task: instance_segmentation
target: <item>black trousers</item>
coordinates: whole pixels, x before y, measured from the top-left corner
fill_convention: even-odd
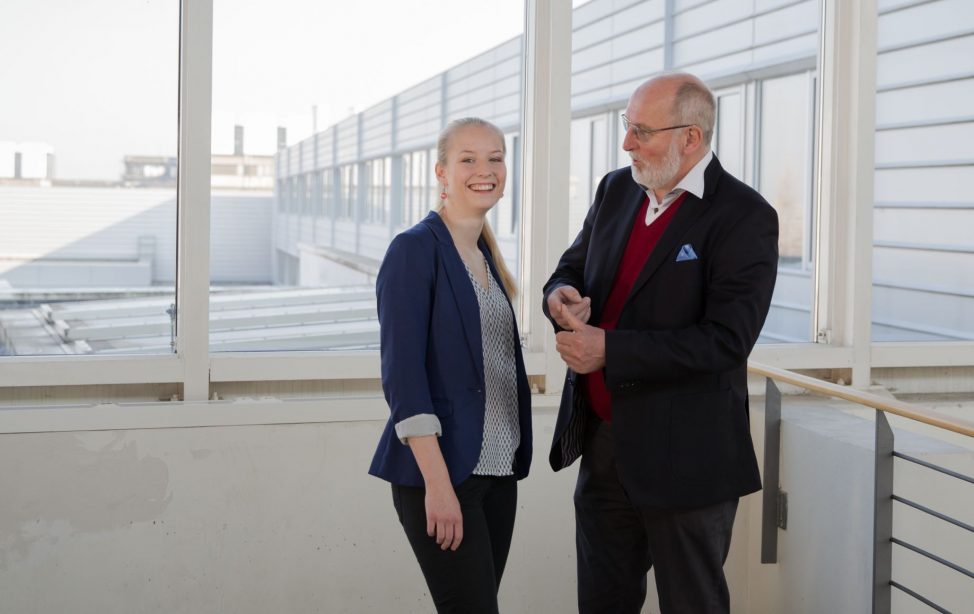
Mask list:
[[[738,498],[702,508],[665,508],[636,506],[631,503],[618,477],[610,424],[593,417],[587,431],[575,494],[579,613],[638,614],[647,596],[647,572],[654,567],[661,613],[665,614],[680,613],[729,613],[729,593],[722,567],[727,557]]]
[[[438,613],[498,614],[497,594],[510,548],[517,502],[517,483],[514,477],[490,477],[473,475],[454,488],[460,504],[463,521],[463,539],[456,551],[442,550],[426,532],[425,489],[392,485],[393,503],[411,546],[420,565]]]

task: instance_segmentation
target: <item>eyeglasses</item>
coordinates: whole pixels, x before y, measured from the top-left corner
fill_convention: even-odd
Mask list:
[[[621,118],[624,130],[627,134],[631,129],[635,134],[637,140],[641,142],[647,142],[655,133],[666,131],[693,126],[695,124],[689,124],[673,126],[663,128],[655,129],[648,128],[632,122],[629,119],[626,115],[622,114]]]

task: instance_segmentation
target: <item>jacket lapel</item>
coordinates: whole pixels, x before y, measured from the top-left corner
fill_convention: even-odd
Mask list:
[[[626,302],[628,303],[632,298],[651,277],[667,259],[671,257],[673,250],[679,246],[681,241],[687,232],[708,208],[719,177],[723,170],[715,156],[705,170],[704,179],[704,192],[703,199],[698,198],[692,194],[687,194],[683,202],[651,253],[646,263],[634,283]]]
[[[448,230],[437,212],[431,212],[423,221],[432,231],[437,240],[439,252],[442,256],[442,262],[446,275],[446,281],[450,286],[452,295],[456,303],[470,354],[480,378],[484,374],[482,339],[479,305],[468,274]]]
[[[594,272],[591,278],[589,295],[593,298],[593,322],[600,322],[601,312],[610,293],[622,257],[638,213],[646,197],[645,193],[634,181],[621,199],[622,204],[618,212],[601,212],[600,215],[604,215],[612,222],[605,232],[607,236],[598,238],[597,245],[607,245],[606,256],[598,266],[593,268]]]

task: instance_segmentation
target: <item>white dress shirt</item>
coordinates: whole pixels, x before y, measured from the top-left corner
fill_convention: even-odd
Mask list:
[[[664,196],[662,203],[658,202],[652,189],[646,190],[649,200],[645,221],[647,226],[653,223],[679,195],[685,191],[689,192],[698,198],[702,198],[704,191],[704,173],[714,155],[710,149],[705,156],[695,165],[690,170],[674,188]]]

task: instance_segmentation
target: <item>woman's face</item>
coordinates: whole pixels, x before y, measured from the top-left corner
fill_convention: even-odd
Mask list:
[[[448,143],[445,165],[436,164],[436,174],[439,182],[446,192],[449,205],[473,211],[486,211],[493,207],[503,194],[506,180],[506,171],[504,145],[498,134],[489,127],[472,125],[455,130]]]

